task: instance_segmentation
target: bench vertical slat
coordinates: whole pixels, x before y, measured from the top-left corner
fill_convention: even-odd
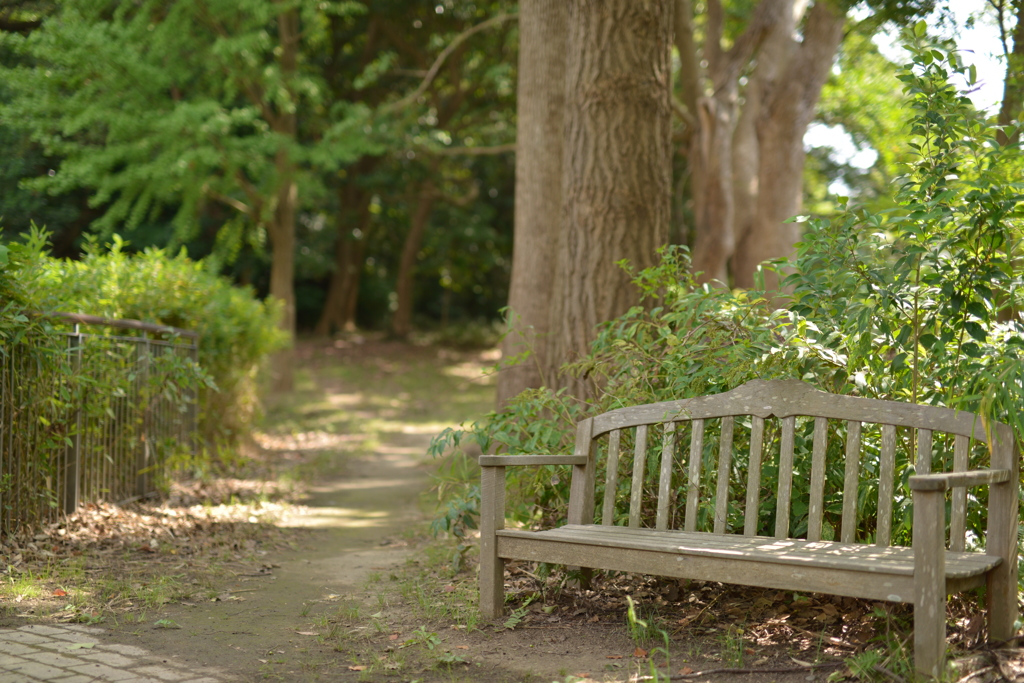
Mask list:
[[[812,463],[811,470],[808,521],[808,533],[807,540],[812,541],[820,541],[822,536],[825,474],[827,443],[827,419],[823,417],[816,417],[813,438]]]
[[[690,532],[696,531],[696,521],[699,499],[699,490],[703,453],[704,431],[704,419],[696,419],[691,422],[691,439],[688,468],[689,473],[687,491],[684,530]]]
[[[636,428],[636,435],[631,487],[631,496],[629,516],[629,527],[638,529],[640,522],[644,476],[646,465],[646,458],[648,425],[641,425]]]
[[[881,425],[881,446],[879,476],[876,533],[876,545],[888,547],[891,543],[892,517],[895,471],[896,425]]]
[[[918,430],[918,450],[915,470],[918,475],[929,474],[932,472],[932,430],[922,428]]]
[[[949,545],[950,551],[961,552],[965,551],[966,531],[966,505],[967,489],[963,487],[955,487],[952,492],[952,497]],[[962,435],[955,435],[954,447],[953,472],[962,472],[968,470],[969,438]]]
[[[731,415],[721,419],[721,429],[720,448],[717,477],[716,500],[714,527],[714,533],[718,534],[727,533],[726,525],[728,510],[729,477],[731,470],[731,465],[734,425],[734,419]]]
[[[845,543],[853,543],[855,538],[857,525],[857,512],[861,435],[862,423],[855,421],[847,421],[847,439],[845,453],[845,471],[840,542]]]
[[[761,465],[764,429],[764,419],[757,416],[751,416],[751,426],[750,449],[748,464],[748,469],[744,529],[744,536],[755,536],[757,532],[759,512]]]
[[[611,431],[609,435],[606,480],[604,495],[602,515],[602,525],[608,526],[614,524],[614,513],[618,482],[619,455],[621,438],[621,430],[617,429]]]
[[[789,532],[793,473],[794,450],[795,415],[781,419],[782,427],[780,449],[776,517],[775,538],[789,538]]]
[[[668,530],[669,522],[671,495],[672,468],[675,449],[676,429],[676,423],[671,422],[664,424],[664,439],[661,457],[658,502],[656,528],[660,530]]]

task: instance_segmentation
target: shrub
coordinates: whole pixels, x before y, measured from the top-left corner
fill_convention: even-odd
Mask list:
[[[730,390],[749,379],[795,377],[832,392],[963,408],[1010,424],[1024,435],[1024,327],[1020,320],[1021,278],[1013,268],[1020,258],[1021,217],[1020,154],[997,144],[994,130],[949,82],[951,76],[963,75],[973,84],[973,71],[964,68],[957,53],[925,44],[923,24],[904,33],[914,60],[900,70],[912,112],[909,145],[917,158],[898,183],[894,209],[874,214],[847,206],[835,220],[812,219],[792,261],[768,265],[785,277],[786,294],[732,291],[695,284],[684,247],[662,249],[660,264],[633,276],[645,303],[601,327],[588,357],[562,369],[593,382],[595,398],[586,403],[545,388],[526,391],[501,410],[463,431],[446,431],[435,440],[431,451],[438,455],[470,438],[485,452],[570,453],[576,421],[614,408]],[[563,520],[569,481],[556,468],[515,468],[510,472],[511,516],[524,523]],[[439,522],[442,529],[473,522],[472,495]],[[893,542],[908,542],[909,496],[898,499]],[[906,477],[912,466],[912,444],[902,443],[897,478]],[[978,510],[985,501],[970,497],[968,525],[981,538]],[[871,473],[878,450],[874,437],[865,435],[866,473]],[[762,499],[770,507],[777,473],[765,470]],[[865,494],[858,502],[860,519],[873,519],[875,500]],[[791,534],[801,535],[807,513],[794,508]],[[842,470],[827,471],[830,490],[841,490]],[[826,528],[840,506],[836,499],[826,501]],[[617,498],[628,498],[628,477],[622,477]],[[771,520],[762,519],[763,532],[771,533]],[[714,457],[707,439],[705,457]],[[787,304],[776,309],[779,295]]]
[[[250,289],[233,286],[229,281],[210,272],[203,263],[191,260],[183,251],[173,256],[161,249],[149,249],[137,254],[127,254],[123,240],[116,236],[107,249],[89,241],[81,261],[54,259],[45,255],[45,233],[26,234],[24,244],[10,243],[7,248],[22,255],[19,268],[0,280],[18,297],[19,306],[33,310],[83,313],[111,318],[133,319],[192,330],[199,333],[199,364],[211,380],[200,388],[199,407],[200,430],[207,448],[216,449],[232,445],[250,429],[257,408],[256,383],[257,372],[271,353],[284,347],[287,337],[275,326],[280,312],[275,304],[258,301]]]

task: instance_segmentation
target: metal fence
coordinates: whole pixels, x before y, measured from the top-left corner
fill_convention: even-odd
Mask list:
[[[191,331],[128,320],[113,320],[77,314],[52,313],[45,316],[68,331],[26,338],[0,348],[0,531],[12,533],[24,525],[50,522],[88,502],[126,502],[150,494],[166,475],[175,455],[193,452],[197,421],[196,393],[181,392],[169,379],[169,367],[184,359],[198,360],[198,335]],[[86,330],[124,330],[121,335]]]

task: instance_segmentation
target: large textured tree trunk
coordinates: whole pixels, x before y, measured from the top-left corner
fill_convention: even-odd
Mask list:
[[[804,159],[803,139],[842,38],[845,15],[838,7],[825,0],[818,0],[808,13],[802,42],[792,41],[789,30],[777,35],[784,38],[778,51],[771,50],[751,79],[758,81],[755,91],[761,98],[756,126],[758,146],[757,208],[747,231],[737,236],[737,246],[733,259],[733,268],[736,287],[753,287],[757,265],[765,261],[789,256],[800,236],[799,224],[783,222],[799,213],[801,206]],[[764,282],[770,290],[779,284],[770,273]],[[775,65],[778,69],[762,69],[763,64]],[[778,63],[772,58],[775,53],[782,57]]]
[[[667,241],[670,217],[671,183],[671,155],[670,54],[673,0],[575,0],[570,7],[566,102],[566,127],[563,193],[563,225],[552,310],[548,376],[555,377],[558,365],[587,354],[598,324],[613,319],[637,303],[637,292],[616,262],[625,258],[638,270],[656,262],[656,249]],[[561,376],[557,382],[582,399],[593,390],[584,380]]]
[[[295,179],[295,164],[287,147],[282,146],[276,154],[275,163],[279,181],[272,221],[268,227],[272,251],[270,287],[270,297],[281,301],[283,312],[280,324],[294,342],[296,327],[294,281],[295,225],[298,204],[298,191]],[[280,62],[281,71],[287,81],[294,77],[297,67],[299,32],[299,16],[296,10],[288,10],[278,17],[279,40],[281,49]],[[278,354],[273,363],[273,387],[282,391],[290,390],[293,385],[293,352],[289,349]],[[273,121],[272,128],[291,142],[297,133],[295,112],[283,107]]]
[[[507,316],[508,332],[502,343],[502,356],[507,360],[522,354],[530,354],[524,361],[505,369],[497,376],[497,399],[499,406],[525,389],[538,387],[551,380],[542,376],[541,369],[547,366],[546,354],[551,302],[561,221],[562,173],[565,89],[565,66],[568,29],[568,3],[563,0],[521,0],[519,13],[520,35],[517,96],[516,172],[514,222],[514,247]]]
[[[406,338],[412,330],[411,317],[412,319],[414,273],[418,255],[428,221],[438,194],[432,181],[427,180],[420,187],[416,207],[411,217],[410,228],[405,240],[396,278],[397,307],[392,318],[392,334],[397,337]]]

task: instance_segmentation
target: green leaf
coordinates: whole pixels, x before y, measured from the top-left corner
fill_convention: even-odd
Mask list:
[[[979,323],[972,321],[965,322],[965,329],[971,337],[980,342],[985,342],[988,336],[986,330]]]

